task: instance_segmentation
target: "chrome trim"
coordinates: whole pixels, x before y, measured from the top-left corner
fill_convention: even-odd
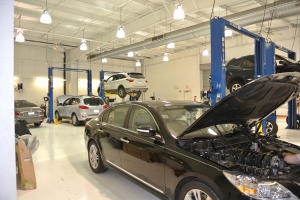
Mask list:
[[[120,142],[121,141],[125,143],[129,143],[129,141],[123,138],[120,138]]]
[[[136,179],[146,185],[159,192],[162,194],[164,194],[164,192],[150,184],[141,179],[127,171],[120,167],[108,160],[106,160],[107,162],[116,168],[122,171],[135,179]]]

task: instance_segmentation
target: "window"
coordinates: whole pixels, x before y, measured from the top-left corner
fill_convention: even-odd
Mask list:
[[[140,73],[128,73],[128,76],[132,78],[137,78],[144,79],[145,77]]]
[[[65,103],[64,101],[63,106],[68,105],[69,105],[69,103],[71,99],[70,97],[69,99],[65,100]]]
[[[80,103],[80,99],[78,98],[72,98],[70,102],[70,105],[76,105]]]
[[[93,98],[86,98],[83,100],[85,105],[97,106],[105,104],[104,103],[104,101],[100,98],[96,98],[97,97]]]
[[[230,61],[228,65],[236,66],[240,66],[241,60],[242,59],[234,59]]]
[[[38,107],[36,104],[29,102],[25,100],[19,100],[15,101],[15,108],[30,107]]]
[[[107,110],[102,116],[102,122],[107,122],[109,117],[110,110]],[[100,114],[97,118],[97,121],[101,121],[100,120],[101,115]]]
[[[254,58],[248,58],[244,59],[244,60],[241,65],[241,66],[246,67],[254,67]]]
[[[116,75],[116,76],[118,80],[121,79],[127,78],[126,77],[126,76],[122,74],[120,74]]]
[[[106,82],[110,82],[114,80],[114,76],[112,76],[108,78]]]
[[[154,120],[151,115],[145,108],[138,106],[134,106],[131,113],[129,121],[128,129],[134,131],[136,131],[137,128],[142,125],[150,126],[155,130],[157,130],[157,128]]]
[[[118,106],[111,109],[107,119],[107,123],[120,127],[124,127],[124,123],[125,117],[128,111],[129,107],[129,105],[121,105],[123,106]]]

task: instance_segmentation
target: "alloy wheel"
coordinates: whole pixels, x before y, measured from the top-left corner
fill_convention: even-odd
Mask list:
[[[272,123],[271,123],[267,121],[266,124],[266,133],[268,133],[272,132],[273,128],[274,128]]]
[[[188,192],[187,193],[185,196],[184,200],[212,200],[206,193],[199,189],[193,189]]]
[[[77,118],[75,114],[73,114],[72,117],[72,124],[75,125],[77,124]]]
[[[90,147],[89,153],[90,163],[92,167],[92,168],[96,169],[98,168],[99,158],[97,147],[96,147],[93,143]]]
[[[241,88],[242,86],[239,84],[233,84],[232,87],[232,91],[235,91]]]

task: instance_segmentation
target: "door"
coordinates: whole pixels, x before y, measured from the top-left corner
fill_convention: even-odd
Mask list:
[[[113,79],[114,81],[114,76],[109,77],[106,81],[105,83],[104,81],[104,90],[108,92],[112,89]]]
[[[108,164],[114,167],[119,168],[121,167],[120,153],[120,149],[124,148],[122,147],[123,143],[120,141],[121,133],[124,132],[124,123],[126,115],[130,106],[128,105],[122,105],[120,106],[114,107],[108,110],[104,115],[102,121],[103,122],[98,124],[99,130],[97,130],[100,140],[102,147],[102,153],[104,157]]]
[[[151,127],[159,132],[158,128],[151,114],[144,107],[140,106],[133,106],[130,116],[128,124],[128,130],[121,133],[121,140],[123,143],[123,148],[120,152],[121,159],[122,165],[122,169],[128,174],[139,181],[147,185],[153,189],[161,193],[164,193],[165,186],[164,175],[164,165],[165,161],[164,154],[164,144],[162,136],[158,132],[156,137],[144,137],[138,134],[136,130],[138,126],[143,125],[150,125]]]
[[[71,116],[67,116],[67,112],[69,104],[71,100],[71,98],[68,98],[68,99],[64,101],[59,112],[60,116],[65,117],[69,117]]]

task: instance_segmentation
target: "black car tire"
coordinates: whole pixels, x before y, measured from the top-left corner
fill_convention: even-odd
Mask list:
[[[73,113],[71,117],[71,121],[73,126],[77,126],[81,123],[80,122],[77,117],[75,113]]]
[[[196,179],[188,182],[181,188],[179,195],[176,199],[176,200],[195,199],[204,199],[219,200],[223,199],[219,193],[214,190],[205,182],[200,179]],[[197,193],[195,194],[194,191],[199,191],[200,197],[194,196],[195,195],[197,195]],[[190,196],[190,198],[187,198],[187,196]]]
[[[119,86],[118,91],[118,96],[123,99],[126,97],[126,92],[124,87],[123,86]]]
[[[270,119],[266,119],[266,132],[269,136],[270,135],[276,136],[278,131],[278,126],[276,122],[276,121]]]
[[[60,121],[62,119],[59,114],[57,110],[55,113],[55,119],[56,119]]]
[[[296,128],[299,129],[300,125],[300,115],[298,114],[297,113],[296,118],[297,123]],[[286,122],[288,125],[288,117],[287,115]]]
[[[38,122],[40,123],[34,123],[35,128],[36,127],[39,127],[40,126],[42,122]]]
[[[237,90],[243,86],[245,84],[243,82],[239,81],[234,81],[230,83],[229,88],[230,93],[231,93]]]
[[[89,144],[88,150],[88,154],[89,164],[91,168],[94,173],[102,173],[108,170],[109,169],[105,167],[103,163],[102,157],[99,149],[98,146],[95,141],[91,141]]]

